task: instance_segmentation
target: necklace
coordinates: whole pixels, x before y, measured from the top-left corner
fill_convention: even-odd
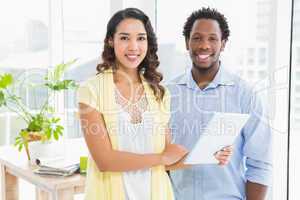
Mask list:
[[[120,105],[123,110],[129,114],[130,118],[130,122],[133,124],[137,124],[142,122],[142,114],[147,110],[148,104],[148,102],[145,93],[135,102],[132,102],[126,99],[120,92],[116,87],[115,90],[115,100],[118,105]]]

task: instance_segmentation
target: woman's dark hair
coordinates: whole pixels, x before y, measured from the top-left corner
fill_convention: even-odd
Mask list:
[[[230,34],[230,32],[228,24],[226,17],[215,9],[212,9],[208,7],[209,8],[203,8],[193,12],[187,19],[184,25],[183,30],[183,34],[186,40],[187,40],[190,38],[190,34],[195,21],[201,19],[209,19],[216,20],[218,23],[220,27],[222,35],[222,40],[223,40],[227,41]]]
[[[115,63],[116,59],[113,47],[109,44],[109,40],[112,39],[116,31],[116,28],[120,22],[126,19],[130,18],[140,20],[144,25],[147,34],[148,48],[146,55],[144,59],[138,67],[139,73],[143,73],[145,79],[149,84],[154,93],[155,96],[158,101],[161,101],[164,95],[165,91],[163,87],[159,84],[163,78],[162,74],[157,71],[158,65],[159,67],[159,62],[157,54],[158,45],[157,44],[157,39],[149,19],[142,11],[136,8],[128,8],[121,10],[114,14],[109,21],[107,25],[107,30],[106,35],[104,41],[104,49],[102,53],[102,63],[97,65],[97,70],[99,74],[106,70],[111,68],[114,69],[115,67]]]

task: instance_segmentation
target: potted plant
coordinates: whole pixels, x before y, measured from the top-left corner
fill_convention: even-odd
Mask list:
[[[53,140],[53,139],[57,141],[63,134],[64,127],[59,124],[60,118],[55,116],[54,109],[52,105],[51,106],[51,101],[56,93],[65,90],[71,89],[75,89],[77,86],[74,80],[64,80],[63,75],[67,68],[77,60],[73,60],[69,62],[57,65],[45,75],[44,82],[37,87],[46,87],[48,90],[48,94],[46,99],[43,103],[40,109],[36,112],[31,112],[29,108],[24,104],[20,96],[17,95],[15,91],[16,87],[15,88],[16,81],[10,73],[0,75],[0,107],[4,106],[22,118],[25,122],[27,127],[21,130],[15,139],[15,146],[17,146],[20,152],[24,147],[29,161],[31,158],[29,148],[29,142],[39,141],[43,143],[46,143]]]

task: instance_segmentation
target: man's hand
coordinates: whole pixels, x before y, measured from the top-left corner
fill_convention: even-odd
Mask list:
[[[219,161],[219,165],[224,165],[228,164],[232,154],[233,154],[233,146],[228,146],[221,149],[221,150],[216,152],[215,154],[215,158]]]

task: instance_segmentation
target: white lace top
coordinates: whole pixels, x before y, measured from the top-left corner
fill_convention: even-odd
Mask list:
[[[154,153],[153,146],[151,141],[151,137],[153,124],[153,117],[150,112],[147,111],[147,101],[146,96],[142,96],[137,102],[131,105],[125,104],[124,103],[126,100],[117,89],[115,89],[116,101],[119,109],[118,116],[118,132],[119,150],[124,151],[142,154],[150,153]],[[125,189],[126,195],[126,200],[151,200],[151,173],[150,169],[143,169],[145,170],[140,170],[125,172],[123,174],[123,181]]]

